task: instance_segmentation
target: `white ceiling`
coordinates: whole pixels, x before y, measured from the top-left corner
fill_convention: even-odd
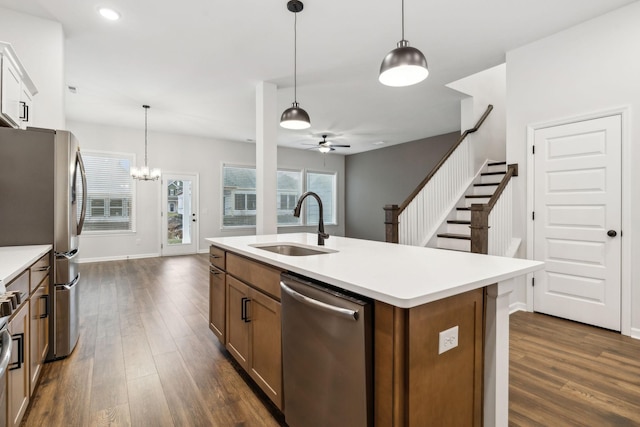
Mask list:
[[[66,113],[69,120],[143,128],[144,120],[143,104],[149,104],[149,130],[241,141],[255,138],[255,89],[260,80],[278,85],[278,110],[283,111],[293,102],[293,14],[286,9],[286,0],[211,1],[205,0],[0,0],[0,6],[61,22],[65,35],[65,62],[66,84],[77,87],[77,94],[66,94]],[[430,70],[429,78],[416,86],[390,89],[377,81],[380,62],[401,38],[401,0],[304,0],[304,10],[298,14],[298,102],[311,116],[312,128],[301,131],[278,129],[278,145],[305,148],[302,144],[320,141],[313,136],[328,132],[336,143],[353,145],[334,153],[350,154],[458,130],[461,94],[443,85],[504,62],[505,52],[633,2],[633,0],[462,0],[431,2],[420,0],[405,0],[405,37],[426,55]],[[121,21],[109,22],[97,15],[97,6],[111,6],[122,14]],[[372,145],[381,140],[386,145]]]

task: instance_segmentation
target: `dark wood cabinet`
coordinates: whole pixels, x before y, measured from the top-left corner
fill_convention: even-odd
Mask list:
[[[26,410],[28,406],[31,392],[30,386],[29,363],[30,348],[29,331],[29,304],[22,304],[21,308],[14,312],[9,322],[8,327],[13,339],[13,346],[7,374],[7,425],[11,427],[15,427],[19,426]]]
[[[226,336],[225,337],[226,321],[226,276],[225,272],[210,265],[209,288],[209,327],[218,338],[222,344],[225,344]]]
[[[249,326],[250,321],[247,320],[247,314],[249,302],[249,286],[230,276],[226,279],[227,285],[227,304],[226,317],[227,315],[226,347],[231,354],[245,370],[248,370],[249,348]]]
[[[221,340],[229,352],[262,390],[266,393],[278,408],[282,409],[282,360],[281,341],[280,270],[213,246],[210,250],[210,311],[209,316],[210,328]]]

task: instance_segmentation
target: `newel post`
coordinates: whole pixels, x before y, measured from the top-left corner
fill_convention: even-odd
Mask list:
[[[489,209],[487,205],[481,204],[471,204],[471,223],[470,227],[471,231],[471,252],[473,253],[488,254],[488,233],[489,227],[488,223]]]
[[[394,204],[394,205],[384,205],[385,215],[385,242],[392,243],[399,243],[398,228],[398,224],[399,206]]]

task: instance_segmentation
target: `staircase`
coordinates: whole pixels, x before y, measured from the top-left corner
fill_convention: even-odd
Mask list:
[[[436,235],[436,238],[431,240],[427,246],[436,248],[471,252],[471,204],[486,204],[497,189],[500,183],[506,174],[507,169],[506,162],[502,162],[488,162],[482,171],[469,187],[466,193],[460,200],[455,208],[449,215],[445,223]]]
[[[518,165],[487,161],[481,170],[473,170],[473,150],[467,137],[478,130],[493,108],[490,104],[474,127],[466,130],[435,167],[401,205],[391,204],[385,206],[385,242],[512,257],[516,254],[521,240],[513,235],[513,189],[511,179],[518,176]]]

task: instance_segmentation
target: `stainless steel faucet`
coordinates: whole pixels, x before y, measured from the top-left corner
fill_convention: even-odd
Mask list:
[[[303,194],[302,194],[298,201],[293,213],[294,217],[299,217],[302,203],[307,196],[313,196],[317,200],[319,207],[319,213],[318,236],[318,246],[324,246],[324,240],[330,238],[329,234],[325,233],[324,229],[323,216],[323,207],[322,202],[319,196],[313,192],[309,191]]]

